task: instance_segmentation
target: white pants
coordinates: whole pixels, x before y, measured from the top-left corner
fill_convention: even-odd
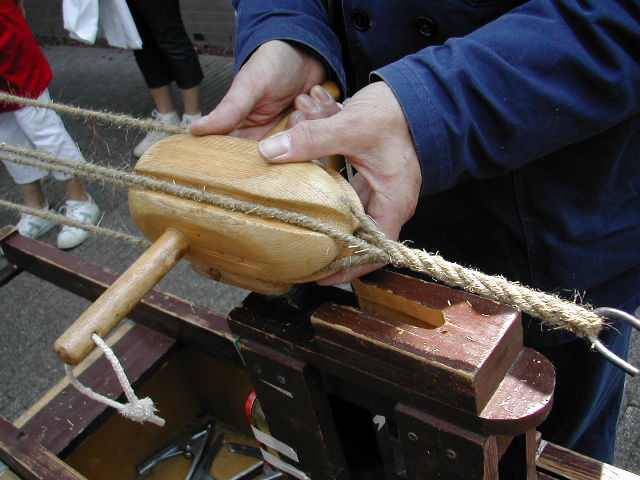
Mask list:
[[[78,147],[67,131],[60,117],[55,111],[40,107],[27,106],[15,111],[0,113],[0,141],[15,146],[30,149],[36,149],[60,157],[81,162],[85,161]],[[2,160],[10,175],[17,184],[25,184],[34,182],[47,176],[49,172],[38,167]],[[73,177],[53,170],[52,175],[59,180],[66,180]],[[41,101],[52,102],[47,89],[37,99]],[[0,154],[15,155],[4,151],[0,150]]]

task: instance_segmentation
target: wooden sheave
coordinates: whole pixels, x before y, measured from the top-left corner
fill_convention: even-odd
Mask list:
[[[147,190],[131,189],[129,195],[130,210],[141,231],[155,243],[56,341],[55,350],[68,363],[77,364],[93,347],[90,335],[95,332],[104,337],[135,305],[181,258],[186,257],[197,271],[212,278],[262,293],[277,294],[286,292],[292,283],[311,281],[320,277],[318,271],[336,259],[353,252],[324,234],[273,219],[266,219]],[[276,165],[268,164],[258,155],[256,141],[223,136],[196,137],[186,134],[167,137],[149,149],[140,159],[135,169],[137,173],[267,206],[272,206],[313,217],[344,232],[353,233],[358,226],[348,204],[360,205],[359,199],[347,181],[333,170],[311,162]]]
[[[277,220],[262,218],[154,192],[131,189],[129,196],[130,209],[139,228],[149,239],[157,240],[169,227],[186,236],[190,244],[187,256],[198,272],[226,282],[266,293],[282,293],[289,289],[289,284],[319,279],[318,271],[347,252],[326,235]],[[301,163],[278,165],[267,164],[257,153],[256,141],[222,136],[194,137],[190,135],[177,135],[168,138],[150,149],[135,166],[138,173],[242,200],[304,214],[322,221],[344,232],[352,233],[356,225],[347,201],[360,205],[352,188],[337,172],[313,163]]]

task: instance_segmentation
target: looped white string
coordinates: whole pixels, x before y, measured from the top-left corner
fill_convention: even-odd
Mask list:
[[[65,371],[72,385],[80,392],[92,399],[117,410],[122,416],[136,422],[141,423],[148,421],[161,427],[165,425],[165,420],[154,414],[157,410],[152,399],[149,397],[139,399],[136,395],[125,373],[123,368],[112,349],[94,332],[92,339],[97,346],[102,350],[106,358],[111,364],[128,401],[128,403],[124,404],[96,392],[82,384],[73,373],[72,366],[65,364]]]

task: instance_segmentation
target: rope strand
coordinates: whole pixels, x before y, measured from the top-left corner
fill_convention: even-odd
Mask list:
[[[94,342],[102,351],[106,358],[110,363],[127,399],[127,403],[124,404],[103,395],[82,384],[74,374],[71,366],[65,363],[65,371],[71,384],[82,393],[92,399],[115,409],[126,418],[139,423],[143,423],[148,421],[161,427],[165,425],[165,420],[155,414],[157,410],[151,398],[147,397],[139,399],[136,395],[121,364],[112,349],[95,332],[91,337]]]
[[[370,244],[354,236],[314,218],[305,215],[279,208],[266,206],[220,194],[216,194],[193,187],[160,180],[147,176],[99,166],[90,163],[73,161],[59,157],[43,152],[17,147],[0,142],[0,149],[18,155],[33,157],[46,163],[38,162],[28,158],[16,157],[0,157],[18,163],[39,166],[59,170],[63,167],[72,169],[77,175],[86,178],[108,182],[119,186],[140,188],[144,190],[156,191],[201,203],[205,203],[219,207],[226,210],[239,212],[268,219],[275,219],[304,228],[322,233],[342,243],[353,244],[363,249],[369,248]]]
[[[44,102],[39,100],[21,97],[0,91],[0,102],[14,103],[27,106],[40,107],[50,109],[62,114],[78,117],[101,121],[128,128],[137,128],[147,131],[154,130],[174,134],[186,133],[186,129],[178,126],[170,126],[151,120],[141,120],[122,114],[117,114],[106,112],[95,111],[53,102]]]
[[[66,216],[48,211],[33,208],[0,199],[0,207],[16,211],[20,213],[32,215],[40,217],[60,225],[67,225],[85,230],[108,238],[112,238],[132,245],[147,248],[151,245],[151,242],[144,238],[134,236],[95,225],[88,224]]]

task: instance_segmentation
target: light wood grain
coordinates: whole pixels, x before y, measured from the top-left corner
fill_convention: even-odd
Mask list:
[[[263,293],[281,294],[289,290],[290,284],[310,281],[323,277],[318,272],[337,258],[352,253],[348,247],[321,233],[276,219],[266,218],[148,190],[132,189],[129,193],[130,210],[140,230],[155,244],[55,342],[55,349],[65,362],[77,365],[93,347],[92,332],[104,337],[167,272],[184,256],[190,260],[195,270],[211,278]],[[347,181],[334,171],[311,162],[279,165],[268,164],[258,155],[256,141],[224,136],[195,137],[186,134],[171,136],[157,143],[142,156],[135,169],[140,174],[236,199],[270,207],[274,207],[314,218],[344,233],[353,233],[358,225],[349,205],[361,206],[357,196]]]
[[[374,283],[365,282],[359,279],[352,281],[352,285],[357,296],[361,310],[372,313],[377,313],[407,324],[425,328],[436,328],[444,325],[445,321],[444,315],[442,311],[425,304],[414,298],[408,297]]]
[[[344,232],[351,233],[358,227],[348,205],[349,201],[359,205],[357,196],[348,183],[335,172],[309,162],[280,165],[269,165],[258,155],[256,141],[222,136],[195,137],[188,135],[175,135],[155,144],[137,163],[136,172],[234,198],[304,214],[322,221]],[[149,191],[131,190],[129,199],[131,211],[140,230],[150,239],[155,239],[167,228],[174,228],[184,234],[192,244],[187,258],[197,264],[235,275],[278,284],[302,282],[319,278],[316,272],[347,251],[327,235],[272,219],[267,219]]]

